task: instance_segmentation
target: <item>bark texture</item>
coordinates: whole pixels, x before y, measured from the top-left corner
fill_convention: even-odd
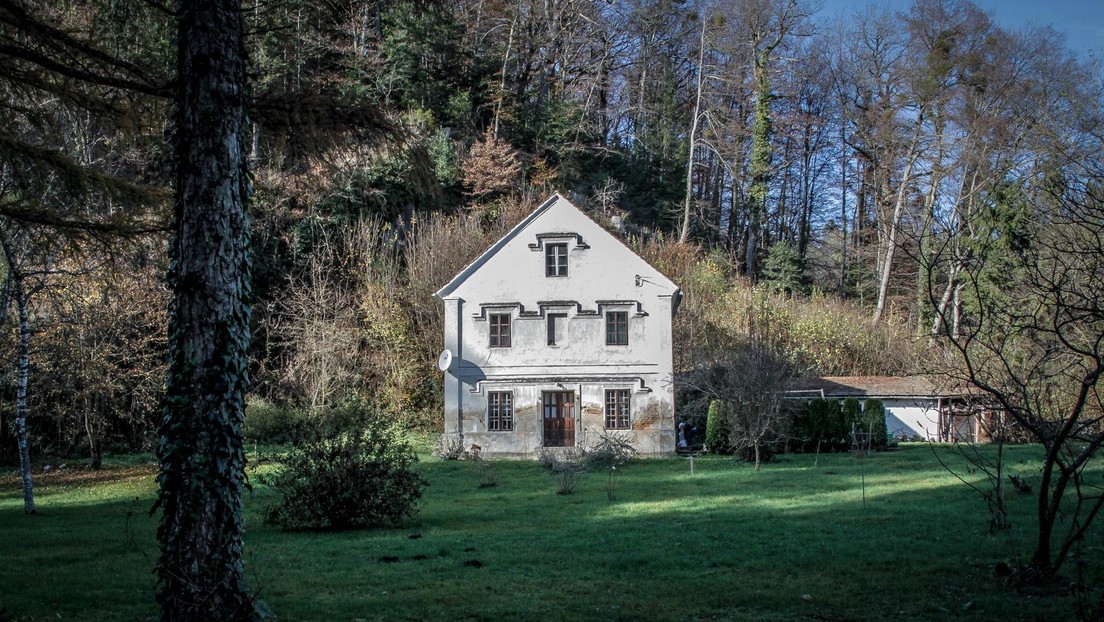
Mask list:
[[[248,227],[244,206],[248,192],[245,155],[245,57],[239,0],[180,0],[177,5],[178,38],[176,110],[173,143],[175,162],[174,237],[170,250],[169,281],[172,291],[169,325],[170,361],[159,446],[161,468],[158,504],[163,513],[158,533],[162,553],[158,565],[158,597],[164,621],[254,620],[256,610],[243,579],[243,525],[241,505],[245,462],[241,436],[248,363],[250,277]]]
[[[37,510],[34,498],[30,444],[27,427],[27,419],[29,411],[28,397],[31,326],[29,312],[29,294],[24,281],[26,275],[19,266],[19,253],[16,249],[18,236],[10,236],[4,231],[0,231],[0,243],[6,264],[8,294],[17,304],[19,347],[18,351],[16,396],[14,426],[20,463],[21,482],[24,500],[24,514],[36,514]]]

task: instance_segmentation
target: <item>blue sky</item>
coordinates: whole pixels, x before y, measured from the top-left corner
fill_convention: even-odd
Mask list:
[[[1020,29],[1028,25],[1039,26],[1050,25],[1057,31],[1065,34],[1068,48],[1086,60],[1091,57],[1104,58],[1104,0],[974,0],[975,4],[991,13],[1000,26],[1010,29]],[[834,16],[842,13],[846,15],[871,5],[890,7],[894,10],[905,11],[912,4],[911,0],[823,0],[824,7],[819,15]]]

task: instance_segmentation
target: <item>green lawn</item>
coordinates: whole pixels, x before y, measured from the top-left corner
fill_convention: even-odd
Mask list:
[[[497,462],[498,486],[482,488],[476,464],[424,458],[418,467],[430,481],[418,518],[402,529],[341,533],[284,533],[260,522],[272,492],[258,485],[248,502],[247,565],[251,585],[282,620],[1003,620],[1073,620],[1075,601],[1058,588],[1026,595],[1006,587],[993,574],[994,563],[1029,553],[1033,498],[1011,496],[1013,534],[988,535],[984,502],[940,467],[927,446],[911,446],[865,459],[841,455],[784,455],[758,472],[725,458],[698,458],[694,476],[686,459],[637,461],[622,469],[613,501],[609,500],[605,472],[583,474],[573,495],[556,495],[556,481],[534,462]],[[0,480],[0,608],[17,620],[156,620],[152,570],[156,558],[155,519],[147,515],[154,496],[153,467],[130,466],[109,471],[99,481],[49,474],[38,477],[39,516],[23,516],[17,478],[8,472]],[[1016,447],[1008,454],[1011,471],[1035,479],[1037,447]],[[1101,528],[1083,545],[1086,558],[1104,561]]]

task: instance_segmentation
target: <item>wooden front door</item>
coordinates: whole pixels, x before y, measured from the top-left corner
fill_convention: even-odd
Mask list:
[[[575,447],[575,422],[574,407],[575,401],[573,392],[543,392],[544,447]]]

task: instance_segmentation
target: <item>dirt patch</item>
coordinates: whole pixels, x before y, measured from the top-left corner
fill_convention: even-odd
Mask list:
[[[145,464],[136,466],[116,467],[109,467],[94,471],[86,466],[68,467],[64,469],[52,468],[47,471],[35,468],[33,478],[36,488],[43,488],[51,486],[80,485],[89,486],[132,479],[152,479],[157,476],[158,468],[157,464]],[[0,490],[18,490],[22,487],[20,474],[17,469],[0,476]]]

